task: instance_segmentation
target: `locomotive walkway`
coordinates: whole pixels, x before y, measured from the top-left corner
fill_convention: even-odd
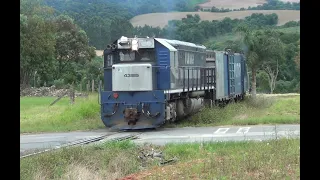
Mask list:
[[[138,138],[133,140],[136,143],[150,143],[158,145],[163,145],[167,143],[176,142],[213,141],[234,141],[255,140],[259,141],[284,137],[300,137],[300,125],[256,125],[252,126],[248,125],[249,126],[232,126],[210,127],[197,127],[175,128],[161,128],[156,130],[127,132],[123,132],[117,133],[108,129],[104,129],[86,132],[53,133],[25,135],[20,135],[20,156],[36,149],[43,150],[61,146],[72,142],[90,139],[108,135],[106,138],[101,141],[124,137],[131,135],[139,135]]]

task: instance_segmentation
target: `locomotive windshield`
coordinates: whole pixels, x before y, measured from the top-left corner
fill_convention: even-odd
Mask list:
[[[127,61],[134,62],[153,61],[155,60],[155,56],[154,51],[153,49],[139,49],[139,51],[123,50],[118,50],[117,54],[118,56],[119,62],[129,62]]]

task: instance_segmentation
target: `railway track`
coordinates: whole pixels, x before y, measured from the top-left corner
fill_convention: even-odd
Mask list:
[[[103,135],[93,138],[88,139],[84,139],[72,142],[59,146],[41,151],[30,153],[26,154],[22,156],[20,156],[20,159],[36,155],[52,151],[62,148],[64,148],[79,145],[85,145],[98,142],[110,136],[117,134],[121,133],[120,132],[116,132],[111,134]],[[139,133],[137,134],[131,134],[126,136],[114,138],[107,141],[121,141],[126,140],[139,138],[137,137],[143,133]]]

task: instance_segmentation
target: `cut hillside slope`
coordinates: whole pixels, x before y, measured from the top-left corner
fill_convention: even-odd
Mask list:
[[[251,15],[251,14],[256,13],[270,14],[275,13],[279,16],[279,21],[278,25],[282,25],[290,21],[299,21],[300,19],[300,11],[296,10],[250,10],[248,11],[235,11],[222,13],[204,12],[181,12],[159,13],[153,13],[136,16],[130,20],[130,21],[134,27],[148,25],[154,27],[160,27],[162,28],[166,26],[170,20],[180,20],[185,17],[186,17],[188,13],[193,15],[197,14],[200,16],[201,20],[210,20],[208,21],[217,20],[221,20],[227,17],[231,17],[229,18],[234,19],[236,18],[241,19]]]

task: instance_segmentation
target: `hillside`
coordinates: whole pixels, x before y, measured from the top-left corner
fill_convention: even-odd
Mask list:
[[[191,15],[197,14],[200,16],[201,20],[210,20],[208,21],[217,20],[221,20],[227,17],[229,17],[232,19],[238,18],[241,19],[251,15],[251,14],[256,13],[270,14],[275,13],[279,16],[279,22],[278,26],[284,24],[289,21],[299,21],[300,19],[300,11],[296,10],[251,10],[249,11],[235,11],[222,13],[204,12],[181,12],[159,13],[152,13],[136,16],[130,20],[131,23],[134,27],[148,25],[153,27],[157,27],[158,26],[162,28],[166,26],[170,20],[179,20],[183,18],[188,14],[193,14]]]

